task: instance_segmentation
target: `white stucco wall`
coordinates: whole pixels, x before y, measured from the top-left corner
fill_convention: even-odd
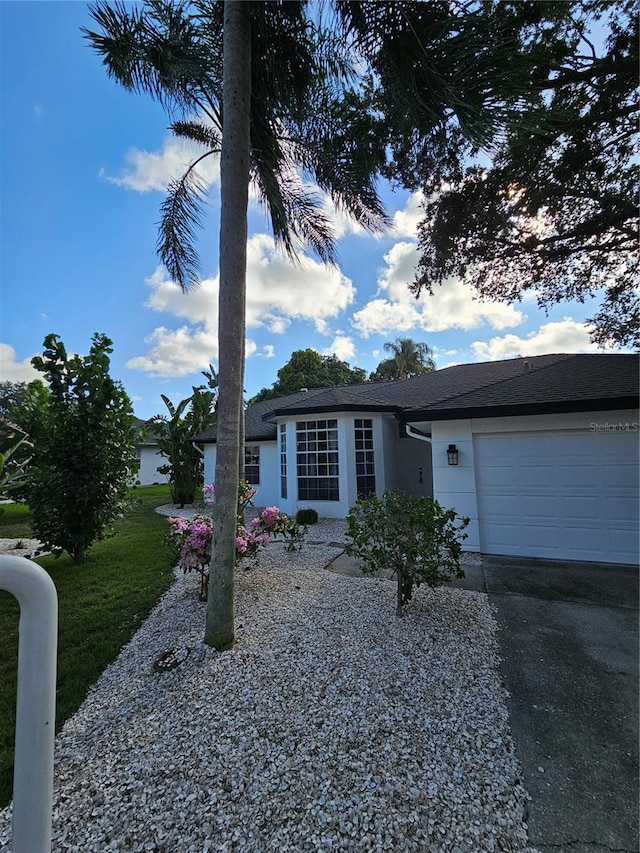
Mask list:
[[[397,420],[391,416],[373,412],[356,412],[341,414],[298,415],[288,419],[280,419],[277,425],[285,424],[287,439],[287,498],[280,497],[280,451],[278,441],[248,443],[260,445],[260,482],[254,504],[258,506],[276,505],[289,515],[295,515],[299,508],[314,508],[320,517],[333,518],[344,518],[357,498],[357,484],[355,460],[354,419],[368,419],[372,420],[375,462],[376,492],[381,495],[386,489],[406,487],[410,493],[431,495],[431,454],[429,445],[407,438],[399,439]],[[296,425],[298,421],[328,419],[337,421],[339,457],[339,501],[320,501],[298,500],[296,460]],[[216,444],[206,444],[204,451],[205,483],[215,482]],[[419,483],[420,468],[422,472],[423,484]]]
[[[163,484],[168,482],[168,475],[159,473],[157,469],[167,464],[167,460],[154,446],[142,446],[140,450],[140,456],[139,469],[137,477],[141,485]]]
[[[264,442],[252,441],[247,444],[260,446],[260,484],[255,486],[257,493],[253,501],[256,507],[280,505],[279,493],[280,489],[279,462],[276,441]],[[207,485],[215,482],[216,444],[205,444],[204,449],[204,481]]]

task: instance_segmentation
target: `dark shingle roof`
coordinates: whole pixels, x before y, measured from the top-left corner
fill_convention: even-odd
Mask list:
[[[266,420],[288,414],[295,410],[295,414],[306,414],[318,411],[334,412],[343,411],[397,411],[397,405],[376,399],[371,396],[364,396],[358,389],[364,386],[348,386],[314,389],[313,394],[308,393],[298,401],[283,404],[278,400],[271,401],[277,407],[272,406],[271,410],[262,417]]]
[[[513,410],[513,414],[560,411],[585,411],[591,408],[622,407],[634,407],[638,405],[639,381],[639,359],[637,355],[574,354],[576,355],[544,356],[495,363],[494,381],[439,399],[416,402],[403,412],[403,420],[408,420],[420,413],[429,419],[490,415]],[[464,382],[473,378],[475,365],[462,365],[448,370],[456,370]]]
[[[393,411],[402,421],[448,419],[462,417],[561,411],[584,411],[593,409],[637,407],[638,403],[639,375],[639,355],[553,354],[500,361],[456,365],[402,381],[371,383],[343,387],[314,389],[258,403],[248,408],[245,414],[246,440],[274,440],[277,427],[269,420],[278,417],[326,412],[351,411]],[[196,437],[201,442],[215,441],[216,428]]]

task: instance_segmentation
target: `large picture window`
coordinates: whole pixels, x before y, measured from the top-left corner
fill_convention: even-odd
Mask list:
[[[355,419],[354,424],[357,495],[366,495],[376,492],[374,451],[373,442],[373,427],[371,419]]]
[[[286,440],[287,436],[286,429],[286,424],[279,424],[280,452],[280,468],[281,498],[286,499],[287,497],[287,444]]]
[[[298,500],[316,500],[339,501],[339,465],[337,420],[298,421],[296,425],[296,455],[298,490]]]
[[[259,445],[245,445],[245,480],[252,485],[260,485],[260,449]]]

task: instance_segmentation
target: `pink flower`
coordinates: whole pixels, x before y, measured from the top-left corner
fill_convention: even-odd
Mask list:
[[[264,524],[268,527],[278,522],[280,516],[280,512],[279,508],[275,506],[271,506],[264,509],[260,516]]]

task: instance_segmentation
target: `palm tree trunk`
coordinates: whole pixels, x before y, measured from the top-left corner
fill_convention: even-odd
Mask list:
[[[250,2],[226,0],[224,7],[223,54],[223,122],[221,166],[220,276],[219,295],[219,383],[217,449],[215,474],[216,496],[213,511],[213,543],[204,642],[220,650],[231,647],[234,641],[234,590],[235,544],[238,485],[238,463],[240,448],[240,418],[243,390],[243,355],[245,328],[247,221],[250,144],[251,44]]]

